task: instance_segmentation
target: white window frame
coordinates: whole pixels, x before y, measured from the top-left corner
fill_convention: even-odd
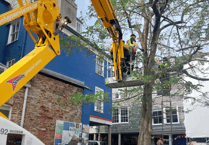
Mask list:
[[[79,33],[83,32],[82,31],[82,24],[80,22],[76,21],[76,31]],[[78,26],[79,26],[79,27],[78,28]]]
[[[120,90],[118,89],[119,98],[117,99],[121,99],[126,98],[126,94],[124,94],[125,92],[124,91],[120,91],[121,89]],[[123,96],[123,97],[122,98],[122,96]]]
[[[112,122],[115,124],[119,124],[120,122],[120,108],[115,108],[115,109],[112,113],[112,118],[113,120],[113,115],[115,115],[115,110],[118,109],[118,122]]]
[[[154,119],[152,118],[152,124],[155,125],[162,125],[162,123],[154,123]],[[152,112],[152,116],[153,118],[153,112],[157,111],[161,111],[161,112],[163,111],[161,110],[153,110]],[[163,114],[162,112],[162,119],[163,119],[164,115]]]
[[[114,76],[114,67],[108,64],[108,68],[107,66],[108,70],[107,71],[108,73],[107,79],[109,77],[115,77]],[[110,72],[110,76],[109,75]]]
[[[96,65],[95,70],[96,74],[100,75],[100,76],[104,77],[104,59],[102,65],[98,64],[99,60],[97,59],[100,57],[96,56]],[[96,71],[99,69],[97,69],[97,65],[103,66],[102,67],[102,72],[101,73]]]
[[[12,106],[5,104],[4,104],[0,107],[9,107],[9,114],[8,118],[10,121],[11,118]],[[1,109],[4,110],[8,110],[6,109]]]
[[[7,60],[6,67],[8,68],[12,66],[14,63],[15,65],[15,58],[12,59],[8,61]]]
[[[117,108],[119,112],[118,111],[118,115],[119,117],[118,122],[114,123],[113,121],[113,124],[124,124],[129,123],[129,107],[121,107],[121,108]],[[123,109],[123,108],[127,108],[127,110],[128,122],[121,122],[121,109]],[[113,113],[112,112],[112,114],[113,114]]]
[[[121,99],[118,97],[120,97],[118,92],[114,94],[114,99]],[[117,98],[115,97],[118,96]]]
[[[20,25],[21,25],[20,18],[19,18],[15,20],[10,23],[10,27],[8,39],[7,45],[8,45],[18,40],[19,35]],[[15,32],[12,32],[13,28],[13,25],[15,25]],[[17,35],[13,41],[12,40],[13,35]],[[18,29],[16,28],[18,23],[19,23],[19,28]]]
[[[164,119],[164,124],[171,124],[171,122],[169,123],[167,123],[166,114],[166,109],[169,109],[167,108],[163,108],[163,111],[162,116]],[[176,106],[177,116],[178,122],[172,122],[172,124],[179,124],[180,122],[179,117],[178,106]],[[162,123],[156,123],[158,124],[154,123],[154,119],[152,119],[152,125],[162,125]],[[162,110],[153,110],[152,113],[155,111],[161,111],[162,113]]]
[[[179,118],[178,106],[176,106],[176,109],[178,122],[172,122],[172,124],[179,124],[180,123]],[[165,117],[163,118],[166,118],[166,109],[167,109],[169,108],[164,108],[165,115],[164,113]],[[167,119],[164,119],[165,124],[171,124],[171,122],[169,123],[167,123]],[[172,115],[172,114],[171,113],[171,115]]]
[[[112,76],[109,77],[114,77],[115,75],[114,68],[115,67],[111,66],[111,70],[109,71],[111,71],[110,75]]]
[[[5,72],[6,68],[7,67],[0,66],[0,68],[4,70]],[[0,73],[1,75],[1,71]],[[3,72],[2,71],[2,73],[3,73]]]
[[[98,109],[96,104],[99,102],[97,100],[94,104],[94,111],[102,113],[104,113],[104,104],[103,99],[104,101],[104,97],[103,95],[101,102],[101,110]],[[103,92],[104,94],[104,90],[96,86],[95,87],[95,94],[98,92]]]

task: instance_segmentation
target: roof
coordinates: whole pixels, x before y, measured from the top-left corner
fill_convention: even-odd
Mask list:
[[[3,4],[4,3],[8,5],[10,5],[10,3],[8,1],[4,0],[3,0]]]
[[[63,75],[59,73],[57,73],[48,69],[44,68],[40,71],[40,73],[45,74],[60,80],[73,84],[80,87],[85,88],[89,90],[92,90],[84,84],[84,82],[77,80],[67,76]]]

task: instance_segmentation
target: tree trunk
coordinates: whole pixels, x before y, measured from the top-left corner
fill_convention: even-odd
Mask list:
[[[138,139],[138,145],[151,145],[151,141],[152,127],[152,85],[151,85],[152,83],[148,84],[145,84],[144,87],[144,91],[143,95],[144,95],[142,102],[142,119],[140,125],[140,129]]]

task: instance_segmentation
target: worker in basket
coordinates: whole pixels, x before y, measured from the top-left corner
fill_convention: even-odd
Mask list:
[[[127,43],[126,45],[124,40],[123,42],[124,56],[124,60],[125,60],[121,67],[122,67],[121,70],[122,68],[121,72],[122,70],[122,75],[128,71],[130,67],[129,60],[130,62],[130,55],[129,51],[131,48]],[[112,48],[108,51],[110,52],[112,61],[113,61],[113,48]],[[130,75],[130,70],[129,73]]]
[[[170,79],[170,72],[169,74],[170,70],[170,64],[167,58],[168,57],[164,57],[163,59],[163,63],[159,65],[158,69],[160,70],[158,71],[162,71],[162,74],[160,76],[160,78],[159,78],[162,85],[163,96],[170,96],[170,87],[169,83]]]
[[[122,74],[127,72],[128,68],[130,68],[129,62],[130,60],[130,55],[129,51],[130,47],[129,45],[125,44],[125,41],[123,41],[124,56],[124,58],[125,61],[122,65]],[[110,52],[112,61],[113,61],[113,48],[112,48],[108,51]]]
[[[136,42],[136,36],[133,34],[131,34],[130,38],[127,42],[128,46],[129,46],[128,51],[129,49],[129,53],[131,57],[128,58],[127,61],[133,61],[131,62],[135,61],[136,53],[136,48],[140,49],[143,53],[144,51],[144,49],[140,48]],[[127,73],[129,76],[130,72],[130,63],[129,65],[129,69]],[[131,70],[133,71],[134,65],[133,63],[131,66]]]

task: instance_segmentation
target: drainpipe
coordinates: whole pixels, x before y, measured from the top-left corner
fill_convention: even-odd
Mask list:
[[[19,126],[23,127],[25,112],[26,106],[28,93],[28,89],[30,88],[34,81],[34,78],[32,78],[28,83],[24,85],[26,88],[25,92],[24,101],[22,113],[21,121],[21,125]]]
[[[21,121],[21,125],[19,126],[23,127],[24,120],[25,112],[26,105],[28,93],[28,87],[26,87],[24,99],[23,109],[22,114]]]

